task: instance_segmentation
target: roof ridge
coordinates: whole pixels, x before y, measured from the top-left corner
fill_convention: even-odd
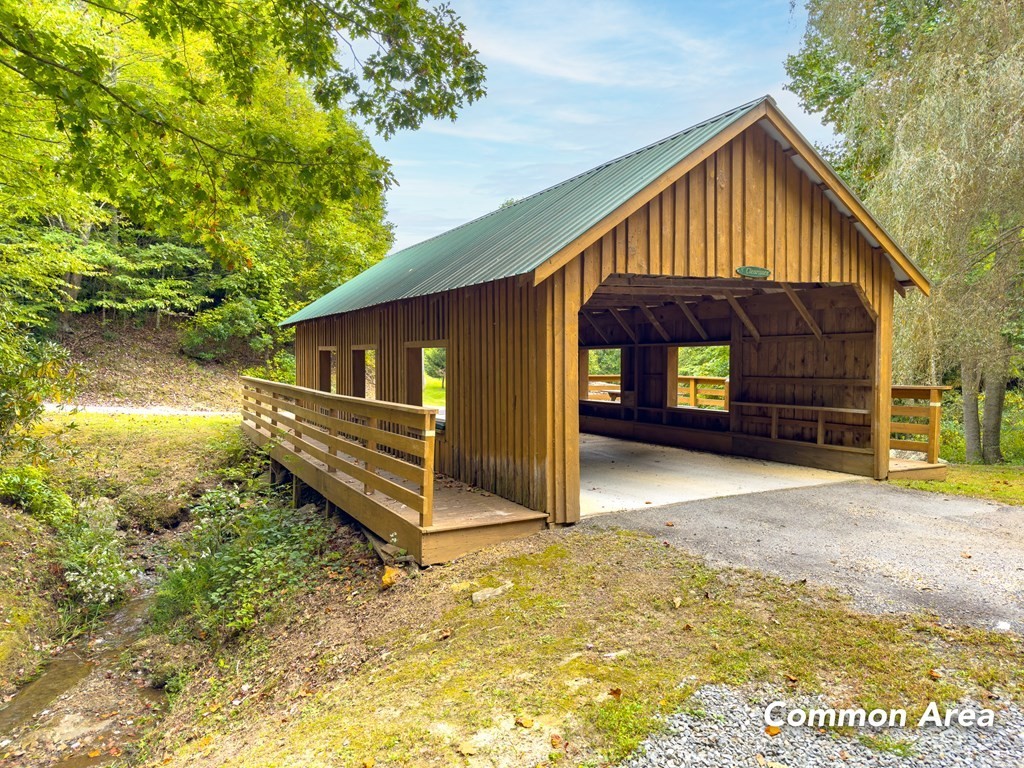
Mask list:
[[[734,108],[729,109],[658,140],[626,153],[523,197],[508,205],[499,206],[498,208],[390,254],[385,258],[389,259],[411,249],[452,233],[511,208],[515,207],[529,200],[597,172],[636,155],[692,132],[732,114],[747,110],[765,101],[776,102],[771,95],[765,95]]]

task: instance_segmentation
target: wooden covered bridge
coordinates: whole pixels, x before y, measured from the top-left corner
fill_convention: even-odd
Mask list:
[[[943,470],[937,462],[939,391],[891,386],[893,298],[913,288],[928,294],[929,282],[768,97],[715,117],[410,248],[397,252],[289,318],[296,329],[297,386],[246,378],[243,428],[258,443],[271,443],[274,457],[350,515],[425,563],[440,562],[487,544],[552,525],[575,523],[580,517],[580,432],[836,470],[883,480],[891,474],[890,447],[921,449],[925,460],[902,464],[898,470],[931,477]],[[699,382],[679,375],[679,351],[702,345],[727,347],[728,376]],[[447,402],[441,410],[422,406],[424,349],[446,349]],[[593,349],[618,349],[619,371],[591,377],[588,362]]]

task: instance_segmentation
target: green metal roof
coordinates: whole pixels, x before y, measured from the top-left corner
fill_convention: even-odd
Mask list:
[[[282,326],[395,301],[530,273],[682,160],[770,97],[764,97],[695,125],[665,139],[611,161],[439,235],[392,254],[288,318]]]

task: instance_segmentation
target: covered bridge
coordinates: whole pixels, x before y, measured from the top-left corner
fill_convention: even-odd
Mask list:
[[[889,474],[894,395],[929,400],[930,390],[892,391],[891,354],[894,295],[913,289],[930,292],[926,278],[768,97],[731,110],[391,256],[301,310],[286,322],[296,327],[297,386],[246,379],[244,427],[257,442],[274,441],[275,458],[349,514],[426,563],[442,561],[490,542],[580,518],[580,433],[584,432],[823,468],[882,479]],[[937,451],[935,408],[913,403],[896,406],[907,424],[897,445]],[[711,345],[726,347],[727,375],[705,381],[679,376],[680,350]],[[422,407],[424,349],[446,349],[446,408]],[[591,349],[616,349],[617,372],[590,375]],[[914,469],[936,470],[932,454]]]

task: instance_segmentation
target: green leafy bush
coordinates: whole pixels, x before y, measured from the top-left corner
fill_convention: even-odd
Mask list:
[[[174,562],[158,590],[155,614],[158,623],[166,626],[178,622],[200,637],[222,640],[252,627],[287,594],[301,583],[305,574],[320,559],[328,540],[329,528],[318,516],[291,508],[287,500],[264,485],[257,484],[249,489],[217,488],[207,491],[192,510],[193,525],[190,531],[173,546]]]
[[[296,383],[296,362],[294,352],[281,350],[265,363],[243,370],[241,374],[284,383],[292,384]]]
[[[67,494],[53,487],[39,469],[20,467],[0,473],[0,501],[15,505],[56,531],[59,543],[58,557],[62,568],[63,589],[59,601],[65,613],[87,620],[104,608],[116,603],[123,597],[135,574],[127,563],[117,531],[116,507],[113,503],[103,499],[91,499],[76,506]]]

